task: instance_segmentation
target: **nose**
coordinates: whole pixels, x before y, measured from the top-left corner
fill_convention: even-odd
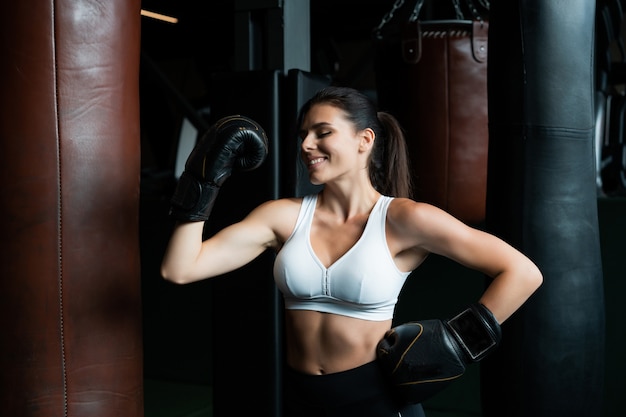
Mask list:
[[[304,153],[305,152],[315,148],[315,142],[313,138],[313,135],[307,133],[306,135],[302,135],[301,138],[302,142],[301,143],[301,149]]]

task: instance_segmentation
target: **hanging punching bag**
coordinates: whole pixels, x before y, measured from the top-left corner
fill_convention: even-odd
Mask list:
[[[595,2],[586,0],[549,1],[541,0],[491,1],[488,73],[489,126],[489,155],[486,224],[489,230],[515,245],[537,263],[544,276],[544,284],[531,298],[503,327],[503,345],[482,367],[483,412],[486,417],[530,416],[601,416],[604,372],[604,300],[597,211],[594,158],[593,63]]]
[[[44,1],[21,0],[0,2],[0,92],[0,283],[0,415],[16,417],[143,417],[143,393],[138,222],[140,156],[139,152],[138,91],[140,0],[66,0]]]

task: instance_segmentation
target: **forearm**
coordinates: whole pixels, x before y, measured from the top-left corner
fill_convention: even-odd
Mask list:
[[[508,319],[512,314],[520,308],[537,289],[541,285],[543,278],[538,268],[529,260],[523,260],[514,270],[502,272],[495,277],[481,297],[479,302],[484,305],[493,313],[497,320],[501,323]]]
[[[202,247],[202,238],[204,222],[186,222],[177,224],[170,238],[161,266],[161,274],[163,278],[169,281],[181,284],[197,280],[193,278],[193,272]]]

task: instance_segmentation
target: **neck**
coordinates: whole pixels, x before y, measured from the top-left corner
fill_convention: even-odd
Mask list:
[[[344,190],[337,187],[327,184],[318,197],[318,204],[336,212],[341,212],[344,217],[349,217],[366,212],[369,213],[376,202],[377,202],[381,195],[370,185],[367,187],[354,187],[349,190]]]

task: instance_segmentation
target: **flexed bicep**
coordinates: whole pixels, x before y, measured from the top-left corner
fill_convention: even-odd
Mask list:
[[[211,277],[229,272],[239,268],[251,262],[268,249],[275,247],[276,238],[271,226],[257,218],[247,218],[242,221],[222,229],[212,237],[204,241],[196,263],[197,276]]]

